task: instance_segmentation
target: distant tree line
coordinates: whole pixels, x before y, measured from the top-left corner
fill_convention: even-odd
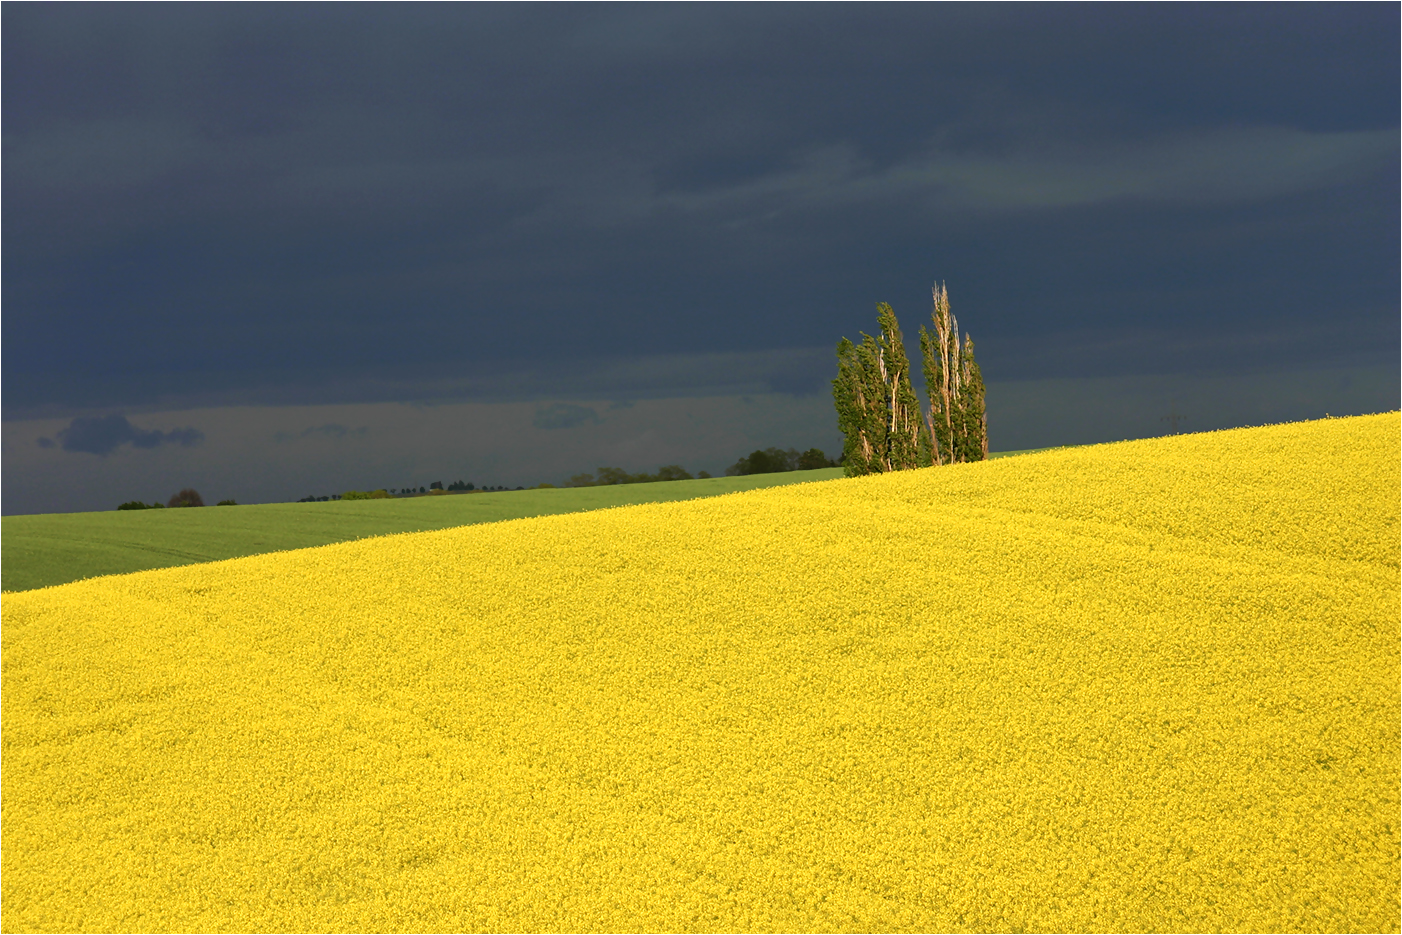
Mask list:
[[[387,499],[434,495],[445,495],[449,493],[504,491],[512,488],[501,486],[486,486],[478,488],[473,484],[459,480],[445,487],[441,481],[436,481],[425,487],[382,488],[371,491],[347,491],[343,493],[319,496],[312,495],[300,499],[295,502],[321,502],[345,500],[380,499]],[[515,490],[526,489],[518,486]]]
[[[147,504],[139,500],[129,501],[118,506],[116,510],[132,510],[191,507],[203,507],[204,503],[199,493],[192,488],[184,488],[170,498],[166,504],[155,502]],[[220,500],[216,505],[237,505],[235,500],[231,499]]]
[[[822,469],[840,466],[840,461],[830,461],[820,449],[812,448],[802,453],[793,448],[783,450],[773,447],[761,451],[757,450],[739,460],[725,471],[727,476],[738,476],[758,474]]]
[[[814,448],[802,453],[792,448],[785,450],[773,447],[754,451],[726,469],[726,476],[746,475],[818,469],[841,466],[841,461],[830,461],[821,450]],[[527,489],[522,487],[490,486],[477,487],[472,483],[459,480],[444,486],[441,481],[435,481],[426,487],[382,488],[370,491],[351,490],[342,493],[317,496],[311,495],[298,499],[297,503],[385,499],[458,493],[495,492]],[[575,474],[564,487],[608,486],[622,484],[647,483],[712,477],[704,470],[694,476],[679,465],[663,465],[655,474],[630,474],[618,467],[600,467],[596,474]],[[167,504],[132,501],[119,505],[118,510],[151,509],[169,507],[204,506],[203,501],[196,490],[186,488],[170,498]],[[555,489],[555,484],[543,483],[534,489]],[[233,499],[220,501],[218,505],[237,505]]]
[[[564,486],[569,487],[609,486],[616,485],[694,479],[693,475],[678,465],[666,465],[659,468],[656,474],[639,473],[631,475],[622,469],[615,467],[599,467],[596,474],[583,473],[574,475]],[[698,476],[706,479],[712,476],[703,470]]]
[[[802,454],[792,447],[786,450],[770,447],[741,458],[724,472],[728,476],[811,470],[841,466],[842,461],[830,461],[820,449],[812,448]],[[472,483],[459,480],[445,486],[438,480],[426,486],[382,489],[371,491],[349,491],[339,494],[305,497],[295,502],[321,502],[341,500],[378,499],[479,492],[495,492],[527,489],[522,487],[490,486],[477,487]],[[644,473],[631,474],[618,467],[599,467],[596,473],[575,474],[563,486],[569,488],[672,481],[712,477],[707,471],[700,471],[695,476],[679,465],[663,465],[653,474]],[[556,485],[543,483],[532,489],[556,489]]]
[[[832,383],[839,425],[845,439],[843,459],[848,477],[987,459],[988,452],[985,392],[981,371],[975,361],[973,339],[965,333],[961,349],[957,319],[950,314],[947,290],[939,285],[933,289],[932,333],[920,328],[923,369],[930,408],[922,417],[919,402],[911,387],[909,365],[897,319],[889,303],[879,303],[877,308],[882,337],[876,340],[863,332],[864,342],[858,347],[845,337],[838,343],[839,375]]]
[[[817,469],[840,466],[841,461],[831,461],[816,447],[800,454],[793,448],[784,451],[774,447],[743,457],[725,471],[728,476]],[[681,466],[673,464],[659,467],[656,473],[630,474],[619,467],[599,467],[595,473],[578,473],[562,485],[567,488],[601,486],[711,478],[705,470],[693,475]],[[426,486],[384,489],[368,493],[352,491],[343,494],[304,498],[296,502],[418,496],[451,493],[494,492],[527,489],[522,487],[492,486],[477,487],[472,483],[459,480],[445,486],[438,480]],[[556,484],[542,483],[531,489],[556,489]]]
[[[731,476],[819,469],[839,466],[839,462],[831,461],[816,447],[801,454],[791,447],[787,451],[772,447],[767,449],[754,451],[726,469],[725,474]],[[679,465],[666,465],[659,468],[656,474],[642,473],[631,475],[619,467],[600,467],[595,474],[584,473],[575,475],[564,486],[571,487],[604,486],[620,484],[647,483],[678,480],[711,478],[707,471],[700,471],[695,477]]]

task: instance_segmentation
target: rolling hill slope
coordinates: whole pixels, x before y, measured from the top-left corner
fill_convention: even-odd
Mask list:
[[[2,895],[6,930],[925,931],[1399,931],[1399,417],[1394,413],[1054,451],[997,461],[387,537],[80,582],[4,596]]]

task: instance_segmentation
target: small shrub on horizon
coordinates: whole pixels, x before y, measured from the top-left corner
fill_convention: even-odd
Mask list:
[[[173,508],[180,507],[200,507],[204,506],[202,499],[199,493],[192,488],[186,488],[181,490],[176,494],[171,497],[166,506]]]

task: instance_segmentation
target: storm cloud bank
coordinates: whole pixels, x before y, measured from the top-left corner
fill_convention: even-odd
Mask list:
[[[22,450],[37,457],[126,456],[190,465],[198,429],[138,429],[125,420],[181,416],[210,431],[237,415],[271,443],[263,462],[292,477],[334,448],[375,451],[403,477],[456,436],[427,426],[411,441],[353,407],[500,405],[500,435],[472,439],[524,464],[536,455],[522,432],[607,437],[615,405],[667,400],[679,420],[692,400],[749,398],[779,414],[828,402],[838,339],[876,330],[875,304],[891,303],[912,349],[935,282],[944,282],[990,386],[1039,387],[1047,399],[989,395],[991,438],[1110,439],[1158,426],[1165,393],[1202,400],[1196,418],[1308,418],[1343,405],[1396,406],[1402,201],[1397,4],[956,5],[12,4],[0,6],[0,103],[3,107],[3,420],[26,425]],[[630,472],[697,458],[653,440]],[[765,447],[791,442],[717,426],[713,436]],[[1275,386],[1291,408],[1259,402]],[[1117,386],[1139,403],[1100,400]],[[748,404],[706,410],[737,419]],[[708,455],[723,466],[745,451]]]

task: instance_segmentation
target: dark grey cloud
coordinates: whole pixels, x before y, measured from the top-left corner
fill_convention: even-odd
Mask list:
[[[102,417],[81,417],[73,419],[68,427],[57,431],[58,444],[63,450],[106,456],[125,444],[142,449],[153,449],[165,444],[193,447],[202,443],[205,437],[200,430],[190,427],[168,431],[137,429],[125,416],[113,414]],[[40,447],[51,448],[56,444],[45,436],[37,440]]]
[[[537,410],[533,418],[533,424],[536,428],[547,429],[569,428],[588,423],[597,424],[602,421],[594,408],[569,404],[557,403]]]
[[[328,423],[314,427],[309,427],[300,432],[291,433],[287,432],[278,432],[274,434],[274,440],[279,444],[297,440],[319,437],[337,439],[341,439],[349,437],[361,437],[367,434],[369,430],[367,426],[363,426],[353,429],[337,423]]]

